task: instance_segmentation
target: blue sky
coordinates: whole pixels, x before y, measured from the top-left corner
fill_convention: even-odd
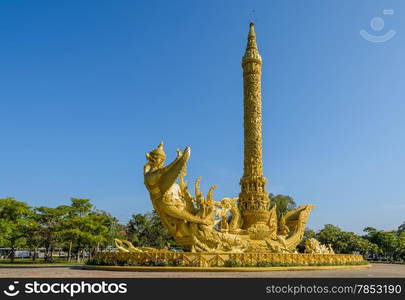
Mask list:
[[[263,118],[264,170],[269,182],[268,192],[292,195],[298,204],[316,204],[307,226],[317,230],[328,222],[358,233],[367,226],[393,230],[405,220],[405,137],[405,1],[300,0],[244,1],[87,1],[1,0],[0,5],[0,141],[0,197],[12,196],[35,206],[44,205],[53,206],[68,203],[70,197],[90,198],[98,208],[108,211],[125,223],[132,214],[152,210],[144,184],[142,171],[146,154],[163,139],[169,161],[175,157],[175,150],[190,145],[192,149],[187,178],[191,186],[197,176],[202,176],[201,186],[205,191],[213,184],[218,185],[215,197],[238,196],[243,164],[242,97],[241,59],[245,47],[249,21],[255,21],[259,48],[263,59]],[[371,43],[359,35],[361,29],[380,36],[394,29],[397,35],[383,43]],[[373,31],[369,22],[375,17],[382,17],[386,26],[380,31]],[[383,15],[383,9],[394,9],[394,15]]]

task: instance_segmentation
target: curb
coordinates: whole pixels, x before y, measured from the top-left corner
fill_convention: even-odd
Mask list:
[[[306,271],[319,270],[356,269],[369,268],[373,265],[368,264],[366,265],[328,266],[304,266],[282,267],[180,267],[172,267],[168,266],[164,267],[154,266],[156,267],[138,266],[82,266],[81,269],[90,270],[120,271],[133,272],[261,272],[284,271]]]

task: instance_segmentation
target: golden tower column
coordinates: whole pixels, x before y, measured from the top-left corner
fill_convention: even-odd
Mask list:
[[[243,227],[247,229],[253,226],[255,227],[259,224],[267,224],[269,216],[269,198],[265,188],[266,179],[263,175],[262,150],[262,114],[261,91],[261,72],[262,60],[257,47],[256,40],[256,35],[254,29],[254,24],[250,22],[250,27],[247,45],[245,53],[242,59],[244,90],[244,171],[243,176],[240,181],[241,187],[241,192],[239,195],[239,205],[242,212],[244,223]]]

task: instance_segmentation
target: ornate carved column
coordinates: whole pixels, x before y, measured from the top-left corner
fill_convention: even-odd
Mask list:
[[[266,179],[263,175],[262,150],[262,118],[261,87],[261,72],[262,60],[257,47],[256,40],[256,36],[253,23],[251,23],[248,38],[247,47],[242,60],[244,91],[244,171],[243,176],[240,181],[241,187],[241,192],[239,196],[239,203],[244,222],[243,228],[247,229],[258,224],[267,224],[269,216],[268,205],[269,207],[269,198],[265,187]]]

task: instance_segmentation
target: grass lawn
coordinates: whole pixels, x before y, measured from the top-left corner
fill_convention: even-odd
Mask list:
[[[11,259],[0,259],[0,268],[3,267],[13,267],[34,266],[69,266],[80,265],[84,264],[84,261],[80,262],[82,263],[77,263],[75,259],[70,262],[67,261],[66,258],[54,258],[54,262],[46,262],[41,258],[37,258],[36,261],[32,261],[32,259],[26,258],[15,258],[14,262],[12,264],[10,260]]]

